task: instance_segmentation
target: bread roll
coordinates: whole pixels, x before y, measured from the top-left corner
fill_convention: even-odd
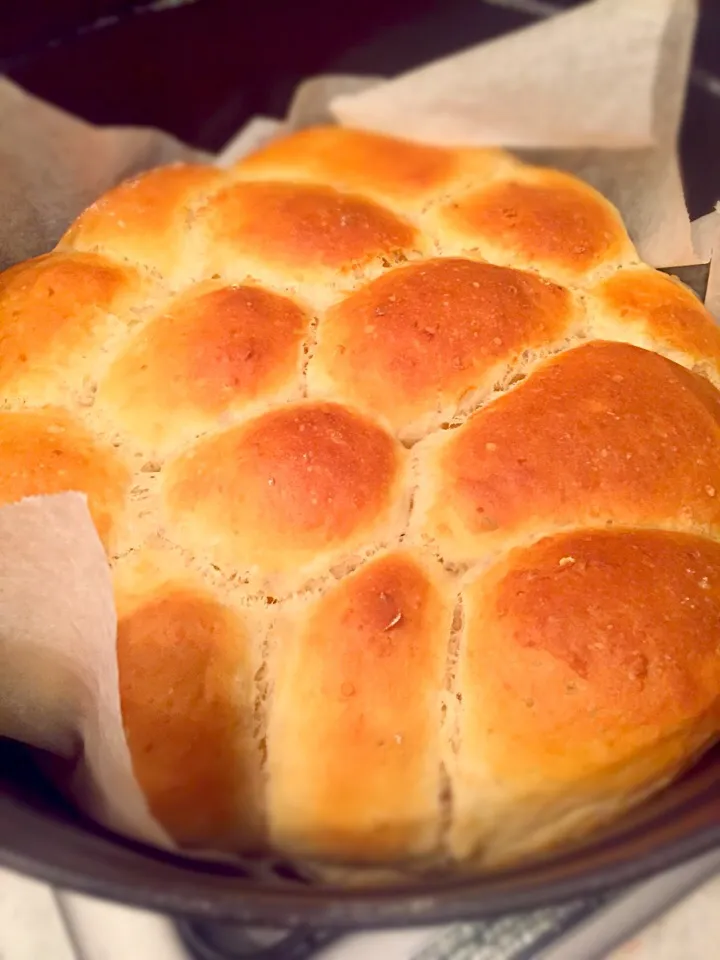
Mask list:
[[[593,189],[565,174],[522,164],[503,151],[436,148],[329,126],[281,138],[228,170],[172,165],[119,185],[78,218],[53,252],[0,275],[1,501],[69,489],[84,491],[111,562],[116,592],[121,705],[134,770],[155,816],[182,846],[375,867],[462,862],[487,867],[523,859],[584,835],[667,784],[719,737],[720,717],[720,332],[702,304],[683,285],[641,264],[616,210]]]

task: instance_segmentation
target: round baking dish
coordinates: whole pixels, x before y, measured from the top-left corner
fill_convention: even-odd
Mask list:
[[[42,780],[28,751],[10,742],[0,743],[0,863],[55,885],[172,915],[285,927],[304,925],[341,928],[426,924],[512,913],[597,893],[641,879],[720,845],[720,748],[713,749],[698,766],[661,794],[586,843],[554,853],[530,865],[479,875],[418,882],[411,885],[350,890],[332,886],[311,886],[283,870],[262,885],[234,868],[182,860],[113,836],[72,811]]]

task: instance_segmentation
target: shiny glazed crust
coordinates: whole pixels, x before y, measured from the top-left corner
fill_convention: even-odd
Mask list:
[[[330,127],[302,131],[271,144],[227,171],[190,165],[158,169],[117,187],[81,215],[53,252],[0,274],[1,502],[68,489],[83,490],[113,567],[118,615],[118,653],[123,717],[136,775],[157,818],[182,845],[351,865],[435,865],[454,859],[492,867],[585,834],[666,784],[719,736],[720,720],[720,332],[703,306],[682,285],[640,263],[616,210],[593,189],[562,173],[524,165],[500,151],[441,149]]]

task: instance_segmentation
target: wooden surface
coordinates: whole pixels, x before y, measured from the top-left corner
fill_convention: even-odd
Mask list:
[[[578,0],[363,0],[362,5],[331,0],[257,0],[61,0],[11,0],[0,5],[0,69],[33,92],[95,122],[157,125],[200,147],[217,151],[255,112],[281,116],[298,81],[323,71],[392,74],[529,22],[533,11],[572,7]],[[702,0],[695,62],[682,137],[682,154],[688,201],[692,217],[708,212],[720,194],[720,2]]]

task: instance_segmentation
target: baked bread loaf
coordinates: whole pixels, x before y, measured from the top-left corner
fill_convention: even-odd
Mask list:
[[[121,184],[82,214],[53,251],[0,275],[0,499],[67,490],[83,490],[111,562],[116,592],[122,713],[135,771],[154,815],[180,844],[341,864],[505,863],[586,833],[667,784],[720,734],[720,330],[691,291],[640,262],[616,210],[594,190],[566,174],[522,164],[503,151],[438,149],[339,128],[315,128],[278,140],[228,170],[174,165]]]

